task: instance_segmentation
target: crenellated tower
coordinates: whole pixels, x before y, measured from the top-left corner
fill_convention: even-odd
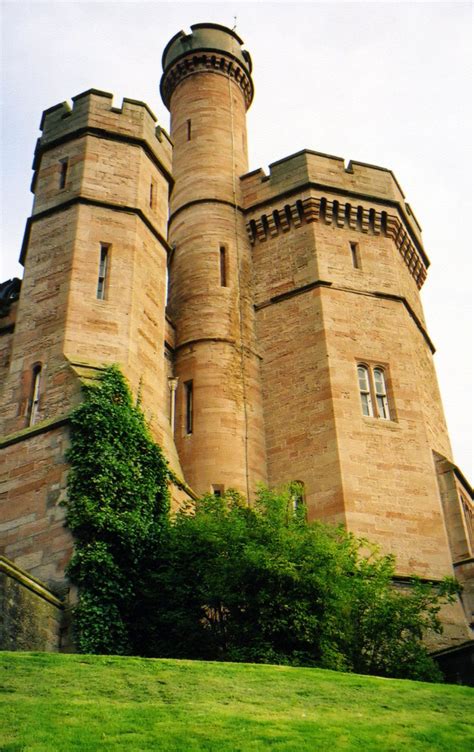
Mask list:
[[[156,118],[144,103],[124,98],[121,109],[113,106],[111,94],[91,89],[73,98],[73,106],[62,103],[45,111],[40,125],[42,132],[36,147],[32,188],[35,197],[32,214],[27,223],[20,259],[25,269],[1,400],[1,434],[8,438],[5,453],[7,471],[16,475],[8,484],[3,518],[8,524],[2,552],[47,582],[61,580],[73,542],[63,523],[64,511],[61,505],[68,471],[64,456],[68,440],[67,417],[81,398],[81,382],[94,376],[107,364],[118,363],[141,401],[154,436],[164,448],[174,471],[182,475],[170,430],[167,361],[164,355],[166,282],[168,197],[171,186],[171,144],[168,135],[156,125]]]
[[[456,572],[461,582],[468,583],[472,559],[472,539],[466,531],[471,523],[466,500],[470,488],[454,465],[433,360],[434,347],[427,330],[419,293],[430,264],[422,244],[421,229],[393,173],[387,169],[306,150],[271,164],[268,176],[260,169],[242,177],[243,202],[252,249],[258,345],[260,349],[269,484],[273,486],[293,480],[303,482],[309,517],[343,525],[353,533],[378,543],[384,552],[396,554],[398,577],[413,575],[436,580]],[[446,641],[468,635],[462,610],[457,606],[445,615]],[[466,585],[465,606],[470,618],[472,595]]]
[[[246,112],[253,98],[250,55],[241,47],[242,41],[232,30],[213,24],[196,24],[189,35],[180,32],[168,43],[163,54],[162,99],[171,112],[171,136],[173,143],[173,177],[175,182],[170,201],[169,242],[172,248],[169,271],[169,312],[176,327],[175,369],[178,380],[175,439],[186,480],[198,493],[222,491],[233,486],[250,499],[257,482],[266,480],[266,468],[258,354],[256,345],[252,291],[251,247],[246,232],[243,214],[240,177],[248,168],[247,153]]]

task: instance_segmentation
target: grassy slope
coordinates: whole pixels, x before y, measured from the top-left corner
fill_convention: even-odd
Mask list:
[[[250,752],[254,750],[356,750],[366,752],[436,750],[467,752],[474,749],[474,731],[471,723],[474,705],[474,691],[470,688],[358,676],[314,669],[295,669],[283,667],[75,655],[0,653],[0,749],[4,752],[68,752],[72,750],[182,750],[186,752],[209,750]]]

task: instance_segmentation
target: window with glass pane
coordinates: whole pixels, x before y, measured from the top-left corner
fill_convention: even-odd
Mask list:
[[[289,489],[290,490],[292,507],[293,512],[295,512],[302,507],[305,503],[305,491],[304,482],[296,480],[291,482]]]
[[[378,414],[380,418],[386,419],[390,418],[384,373],[381,368],[375,368],[373,372],[374,378],[374,383]]]
[[[33,367],[31,394],[29,409],[28,423],[31,427],[35,423],[37,418],[40,398],[40,387],[42,366],[38,364]]]
[[[109,246],[105,244],[100,244],[100,252],[99,269],[97,289],[97,298],[101,300],[105,300],[107,270],[108,266]]]
[[[358,368],[358,375],[360,396],[363,415],[370,417],[373,416],[372,402],[370,394],[369,375],[367,367],[359,365]]]

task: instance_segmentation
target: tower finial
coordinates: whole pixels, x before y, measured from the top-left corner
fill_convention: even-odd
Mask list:
[[[235,31],[237,27],[237,15],[234,15],[234,27],[233,25],[232,31]]]

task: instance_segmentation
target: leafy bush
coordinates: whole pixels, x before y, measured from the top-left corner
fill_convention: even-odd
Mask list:
[[[291,488],[281,494],[261,488],[254,506],[248,507],[236,493],[228,493],[223,499],[208,495],[198,502],[194,514],[185,509],[177,514],[164,539],[155,563],[155,569],[143,594],[141,621],[146,655],[313,666],[385,676],[440,680],[441,675],[421,642],[426,630],[441,630],[437,615],[442,601],[453,597],[457,586],[449,580],[438,589],[415,580],[404,592],[393,586],[394,562],[392,557],[378,555],[376,548],[338,528],[306,522],[304,508],[293,509],[295,491]]]

